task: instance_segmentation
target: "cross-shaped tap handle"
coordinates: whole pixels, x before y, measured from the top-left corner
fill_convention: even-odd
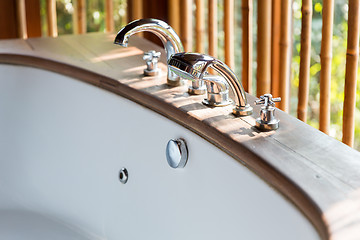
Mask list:
[[[273,106],[273,107],[275,106],[275,102],[280,102],[281,100],[281,98],[280,97],[276,98],[273,98],[271,94],[265,94],[261,96],[260,95],[260,99],[255,101],[255,104],[258,105],[262,104],[266,107]]]
[[[157,62],[160,57],[161,53],[159,52],[157,52],[153,50],[152,50],[150,51],[149,51],[145,53],[144,52],[143,60],[147,61],[148,62]]]

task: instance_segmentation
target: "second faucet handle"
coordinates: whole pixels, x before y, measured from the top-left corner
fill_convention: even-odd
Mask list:
[[[261,108],[260,113],[260,117],[256,119],[256,126],[259,130],[263,131],[276,130],[279,126],[279,120],[275,118],[274,111],[275,113],[275,102],[279,102],[281,101],[281,97],[275,98],[273,98],[271,94],[265,94],[262,96],[260,96],[260,99],[255,101],[256,106],[257,105],[263,105]]]
[[[160,70],[157,66],[157,64],[162,53],[151,50],[151,51],[145,52],[143,58],[146,62],[147,67],[148,68],[144,69],[144,75],[147,76],[154,76],[159,74]]]
[[[275,106],[275,102],[280,102],[281,100],[281,98],[280,97],[276,98],[273,98],[271,94],[265,94],[261,96],[260,95],[260,99],[255,101],[256,105],[258,105],[262,104],[266,107],[272,106],[273,107]]]

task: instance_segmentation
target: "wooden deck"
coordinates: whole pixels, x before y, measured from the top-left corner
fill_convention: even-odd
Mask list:
[[[18,64],[41,68],[76,78],[134,101],[180,124],[198,134],[224,151],[246,166],[298,207],[314,225],[323,239],[360,239],[360,153],[353,149],[279,110],[275,112],[280,121],[280,128],[276,131],[263,133],[254,128],[255,120],[258,116],[260,107],[253,104],[255,97],[248,95],[248,100],[254,108],[254,115],[236,119],[231,113],[232,107],[209,108],[201,104],[202,96],[189,96],[185,86],[172,88],[166,86],[166,73],[165,56],[163,49],[141,38],[131,37],[128,49],[111,44],[115,35],[100,33],[64,36],[57,38],[38,38],[22,40],[0,40],[0,63]],[[143,51],[152,50],[162,51],[162,75],[158,77],[143,77],[142,73],[145,66],[142,57]]]

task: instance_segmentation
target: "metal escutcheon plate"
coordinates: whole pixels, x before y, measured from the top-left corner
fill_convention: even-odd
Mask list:
[[[186,143],[184,139],[180,138],[178,139],[173,139],[169,140],[169,141],[166,148],[166,156],[168,164],[173,168],[184,168],[187,162],[188,158],[188,151]]]

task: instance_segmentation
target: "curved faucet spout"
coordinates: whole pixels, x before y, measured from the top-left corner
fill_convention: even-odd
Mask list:
[[[210,81],[206,77],[208,67],[215,69],[226,81],[233,91],[235,96],[235,101],[236,105],[233,111],[234,115],[239,116],[246,116],[252,114],[252,108],[247,102],[245,91],[241,83],[232,70],[225,64],[219,60],[207,55],[198,53],[187,53],[178,53],[173,55],[168,62],[169,67],[173,71],[178,75],[182,77],[190,80],[197,81],[201,80]],[[224,86],[218,85],[219,89]],[[220,83],[214,82],[216,84]]]
[[[168,61],[172,55],[176,53],[183,52],[184,50],[183,46],[179,37],[176,33],[168,24],[163,21],[155,19],[147,18],[149,19],[142,19],[136,20],[130,23],[121,29],[118,33],[113,43],[126,47],[128,43],[129,39],[133,34],[145,31],[151,32],[160,38],[164,46]],[[180,78],[178,76],[168,69],[168,84],[171,85],[176,86],[181,84]]]

